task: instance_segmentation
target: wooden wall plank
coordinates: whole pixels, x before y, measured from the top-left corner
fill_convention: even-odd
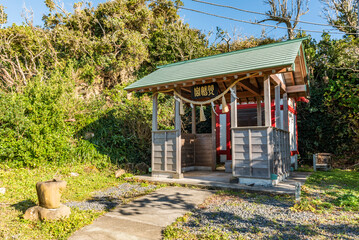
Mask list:
[[[196,134],[195,147],[195,166],[202,166],[213,167],[213,153],[214,155],[212,140],[212,134]]]
[[[167,134],[165,131],[165,137],[166,139],[164,145],[164,165],[165,171],[169,170],[167,168]]]
[[[183,167],[194,166],[195,164],[195,134],[182,134],[181,136],[182,148],[181,155],[182,153],[181,160],[181,166]]]
[[[250,161],[249,165],[250,169],[248,170],[250,170],[249,175],[252,176],[252,142],[251,129],[248,129],[248,143],[249,147],[248,151],[249,163]]]

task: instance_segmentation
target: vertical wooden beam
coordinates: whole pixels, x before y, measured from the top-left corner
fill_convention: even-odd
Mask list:
[[[285,134],[285,150],[286,168],[286,174],[289,175],[291,162],[290,149],[290,140],[289,135],[290,133],[288,132],[289,128],[288,123],[288,102],[287,93],[284,93],[283,96],[283,130],[286,131]]]
[[[261,97],[256,97],[257,107],[257,126],[262,126],[262,114],[261,101]]]
[[[157,131],[158,129],[158,123],[157,119],[158,113],[158,93],[154,93],[152,97],[153,101],[153,105],[152,120],[152,131]],[[152,133],[152,142],[151,159],[151,166],[152,172],[153,172],[155,168],[154,163],[154,133]]]
[[[196,135],[196,106],[194,105],[192,109],[192,134]],[[195,156],[196,151],[195,147],[196,143],[195,144],[196,138],[196,136],[194,136],[193,151],[193,162],[195,166],[196,160]]]
[[[235,98],[231,93],[231,107],[230,111],[231,115],[231,128],[237,127],[237,98]],[[230,131],[231,137],[231,143],[232,161],[232,176],[236,175],[235,174],[235,153],[234,130],[232,130]],[[232,88],[234,93],[237,94],[236,87],[236,85]]]
[[[157,131],[158,129],[158,124],[157,120],[158,112],[158,93],[154,93],[152,97],[153,101],[153,105],[152,120],[152,131]]]
[[[237,127],[237,98],[235,98],[231,93],[231,106],[230,104],[231,108],[231,126],[232,128]],[[236,87],[236,85],[232,87],[234,94],[237,94]]]
[[[216,116],[212,109],[211,114],[211,119],[212,137],[212,158],[213,156],[212,163],[212,171],[215,171],[216,169]]]
[[[180,102],[176,100],[175,101],[175,130],[177,131],[176,140],[176,170],[177,176],[174,177],[178,178],[181,178],[181,136],[181,125],[180,106]],[[176,89],[179,94],[181,94],[181,90],[182,89],[178,88]]]
[[[280,104],[280,85],[276,85],[278,86],[275,86],[275,123],[276,128],[282,129],[281,115]]]
[[[283,128],[286,132],[287,131],[289,130],[288,121],[288,102],[287,93],[284,93],[283,96]]]
[[[271,99],[270,84],[270,80],[269,75],[266,75],[264,78],[264,99],[265,117],[265,126],[271,126]]]
[[[195,105],[192,109],[192,134],[196,134],[196,108]]]

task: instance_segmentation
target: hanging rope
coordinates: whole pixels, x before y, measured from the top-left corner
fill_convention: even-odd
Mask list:
[[[192,103],[194,105],[203,105],[212,104],[210,103],[220,99],[223,96],[230,91],[232,87],[236,85],[238,82],[243,80],[247,78],[253,77],[259,74],[257,73],[256,73],[246,77],[248,76],[239,79],[234,82],[224,91],[219,95],[216,96],[216,97],[206,101],[194,101],[186,98],[180,95],[177,91],[173,89],[164,92],[166,92],[173,91],[175,95],[176,96],[182,100],[188,103]]]
[[[218,115],[215,110],[215,106],[214,102],[211,102],[212,108],[213,111],[216,116],[218,116]]]
[[[234,86],[240,81],[258,75],[258,73],[254,74],[240,78],[235,81],[224,91],[219,95],[216,96],[216,97],[206,101],[194,101],[186,98],[180,95],[175,89],[171,89],[164,91],[160,91],[161,93],[165,93],[173,91],[174,93],[174,98],[175,100],[180,102],[180,114],[182,115],[184,114],[183,105],[183,101],[189,103],[192,108],[196,105],[200,105],[200,121],[206,121],[206,119],[204,113],[203,105],[211,104],[213,112],[217,115],[217,114],[214,107],[214,101],[218,100],[222,98],[222,111],[225,113],[229,111],[229,109],[225,101],[225,94],[231,91],[231,95],[235,98],[238,99],[232,88]]]

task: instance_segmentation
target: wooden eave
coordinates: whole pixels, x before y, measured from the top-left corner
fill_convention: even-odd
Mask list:
[[[270,68],[260,69],[254,71],[233,73],[214,76],[203,78],[193,79],[175,82],[173,83],[152,85],[141,88],[135,88],[127,91],[142,92],[142,93],[151,92],[163,92],[172,95],[171,89],[181,89],[181,94],[185,97],[191,99],[191,87],[195,85],[207,84],[208,83],[217,82],[219,87],[219,94],[226,90],[231,83],[240,78],[247,77],[247,78],[237,83],[237,95],[239,99],[239,102],[245,102],[256,101],[256,97],[263,98],[263,82],[265,76],[270,76],[271,82],[271,88],[279,84],[281,85],[281,94],[288,93],[288,97],[294,98],[301,97],[308,97],[308,79],[304,56],[303,49],[301,46],[295,59],[294,64]],[[227,101],[231,98],[229,93],[225,95]],[[283,81],[277,76],[281,74]],[[249,76],[255,74],[254,78]]]

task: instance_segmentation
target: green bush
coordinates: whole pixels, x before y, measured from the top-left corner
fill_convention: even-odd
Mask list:
[[[71,149],[71,130],[67,127],[65,122],[67,111],[65,103],[66,97],[69,93],[69,87],[60,82],[60,76],[55,76],[46,83],[38,81],[31,82],[25,89],[23,93],[9,93],[0,95],[0,161],[11,161],[14,165],[35,167],[47,162],[52,163],[65,163],[70,159]]]

